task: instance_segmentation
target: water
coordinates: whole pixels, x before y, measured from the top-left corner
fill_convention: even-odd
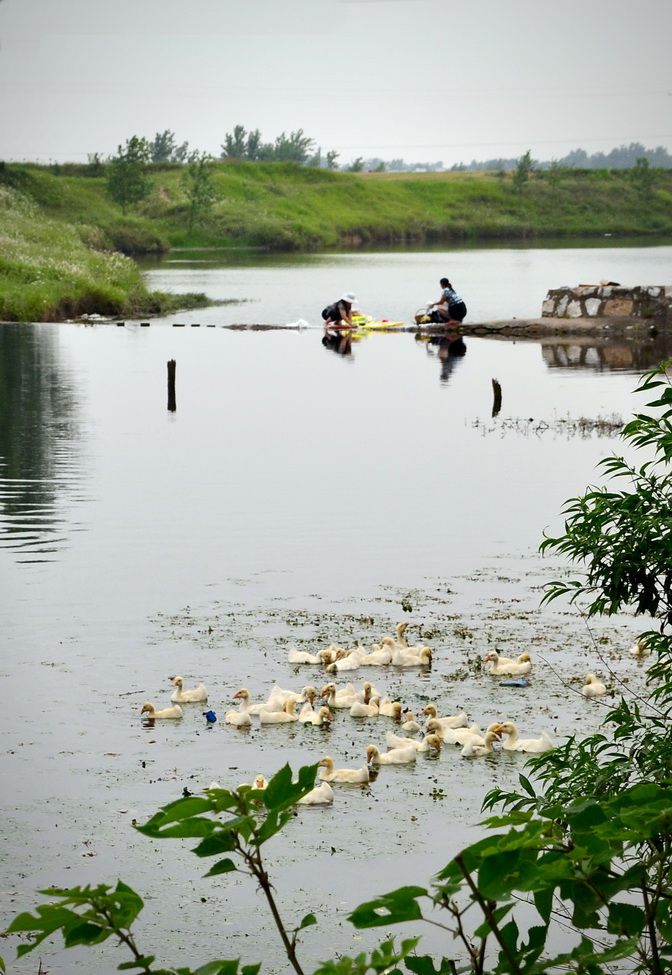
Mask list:
[[[468,321],[475,322],[538,317],[548,289],[609,279],[627,286],[668,283],[672,264],[672,245],[642,246],[607,237],[597,247],[596,242],[573,242],[574,246],[520,245],[502,248],[456,247],[450,250],[424,248],[334,254],[266,255],[248,251],[218,252],[206,251],[176,252],[161,261],[145,261],[151,287],[178,292],[200,290],[216,299],[237,302],[232,306],[179,315],[181,321],[221,324],[234,322],[284,324],[302,319],[315,324],[323,307],[347,291],[354,291],[364,312],[374,317],[411,322],[416,309],[440,298],[439,278],[447,276],[468,304]]]
[[[235,691],[245,684],[257,700],[276,682],[297,688],[327,678],[316,668],[289,668],[287,649],[378,639],[402,619],[436,651],[430,673],[376,672],[374,682],[417,712],[431,699],[445,711],[465,710],[483,726],[496,717],[513,717],[526,737],[546,729],[557,739],[596,728],[605,709],[576,693],[587,670],[641,687],[642,675],[625,652],[641,627],[627,616],[586,626],[577,612],[560,605],[539,609],[541,586],[565,567],[536,553],[543,531],[560,529],[562,503],[599,479],[598,458],[621,448],[609,423],[643,405],[632,394],[639,372],[669,355],[665,339],[508,341],[468,338],[464,357],[445,359],[439,347],[408,334],[369,335],[344,357],[322,347],[319,330],[239,332],[217,327],[177,329],[157,320],[150,326],[0,326],[0,583],[3,595],[2,807],[5,832],[0,924],[37,903],[40,886],[127,881],[149,904],[137,932],[142,947],[169,963],[198,964],[212,957],[264,958],[267,971],[283,970],[272,929],[249,882],[201,880],[206,868],[179,841],[155,845],[132,831],[163,803],[217,781],[229,786],[331,754],[339,765],[361,766],[367,742],[385,740],[381,724],[338,715],[331,730],[287,727],[239,732],[222,721]],[[289,926],[313,909],[321,923],[304,934],[308,962],[370,947],[378,938],[354,932],[343,919],[361,900],[405,883],[422,883],[474,835],[482,797],[491,785],[514,786],[523,757],[509,754],[470,763],[448,750],[411,768],[384,769],[368,790],[339,790],[333,808],[304,810],[269,847],[270,867]],[[153,270],[151,283],[259,301],[199,313],[203,324],[247,320],[290,321],[324,303],[322,297],[351,286],[393,315],[427,272],[427,255],[396,253],[386,273],[384,255],[313,257],[207,270]],[[499,317],[492,294],[522,317],[529,315],[525,263],[569,267],[577,252],[465,252],[450,256],[465,263],[454,281],[489,319]],[[219,721],[208,731],[199,706],[188,707],[183,722],[146,728],[139,721],[143,701],[166,705],[177,672],[190,687],[204,680]],[[633,249],[631,275],[623,274],[622,248],[596,256],[590,272],[639,283],[661,283],[671,248]],[[528,690],[506,688],[480,672],[480,660],[493,646],[512,656],[527,649],[536,663]],[[110,971],[125,958],[111,945],[96,960],[40,946],[50,972]],[[166,362],[177,361],[177,411],[166,409]],[[473,263],[488,285],[481,299],[466,274]],[[502,411],[493,419],[493,377],[503,386]],[[425,932],[426,949],[449,952],[436,933]],[[9,971],[34,972],[30,956]],[[604,419],[599,428],[578,421]]]

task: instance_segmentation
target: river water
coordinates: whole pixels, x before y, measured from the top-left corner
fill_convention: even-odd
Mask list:
[[[431,671],[375,673],[374,684],[417,712],[431,699],[446,713],[464,709],[483,726],[498,717],[514,719],[525,736],[548,730],[556,740],[598,727],[605,707],[576,693],[589,669],[607,679],[613,694],[644,681],[626,650],[642,627],[628,616],[587,625],[575,607],[538,607],[544,582],[567,570],[560,560],[536,554],[544,532],[560,529],[563,502],[599,480],[598,460],[621,447],[618,425],[644,403],[633,395],[639,373],[671,355],[665,339],[508,341],[468,337],[461,356],[408,333],[367,335],[344,356],[322,346],[319,328],[246,333],[222,327],[236,322],[317,323],[316,308],[351,288],[371,315],[408,319],[447,273],[467,300],[470,320],[537,316],[547,287],[607,277],[635,285],[667,282],[672,247],[597,247],[274,257],[178,255],[147,272],[151,285],[238,302],[143,325],[0,325],[0,581],[3,607],[1,800],[5,830],[0,925],[38,902],[36,888],[126,880],[147,900],[137,940],[166,963],[198,965],[213,957],[263,960],[265,971],[284,971],[275,936],[249,880],[201,880],[206,867],[179,841],[156,845],[132,830],[162,804],[217,780],[227,787],[331,754],[339,765],[361,766],[368,741],[384,744],[383,718],[360,722],[340,713],[329,730],[290,726],[239,732],[222,719],[240,685],[259,700],[274,682],[293,688],[326,682],[320,669],[289,667],[287,650],[377,640],[404,619],[411,635],[435,650]],[[378,938],[352,930],[344,918],[360,901],[406,883],[421,883],[475,836],[482,796],[491,785],[515,786],[523,756],[503,754],[470,763],[449,749],[414,766],[384,769],[368,789],[341,789],[332,808],[304,810],[269,847],[270,868],[289,926],[312,909],[320,923],[305,932],[305,963],[373,946]],[[184,720],[146,728],[139,720],[143,701],[168,704],[171,677],[180,673],[188,687],[204,681],[219,722],[207,728],[201,706],[186,707]],[[494,647],[511,656],[529,650],[535,666],[528,688],[509,688],[481,673],[481,658]],[[109,971],[126,958],[112,945],[96,955],[61,952],[44,944],[39,952],[50,972]],[[167,410],[166,363],[177,363],[176,410]],[[425,932],[425,950],[454,951],[432,930]],[[493,378],[502,385],[502,409],[493,417]],[[31,955],[8,971],[34,972]]]

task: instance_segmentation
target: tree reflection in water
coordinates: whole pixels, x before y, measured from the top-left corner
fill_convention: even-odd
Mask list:
[[[78,459],[81,439],[76,415],[77,401],[71,379],[60,360],[57,330],[46,326],[26,324],[14,325],[0,324],[0,546],[14,551],[21,562],[49,561],[66,540],[64,529],[66,519],[63,513],[65,497],[82,478]]]

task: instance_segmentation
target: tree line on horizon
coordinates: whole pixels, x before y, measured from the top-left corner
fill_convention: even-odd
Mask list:
[[[333,149],[323,153],[321,147],[315,147],[315,140],[305,134],[302,129],[278,135],[272,142],[265,142],[259,129],[248,130],[242,125],[235,125],[232,133],[226,133],[220,151],[220,160],[259,162],[293,162],[297,164],[350,172],[419,171],[444,171],[457,172],[480,171],[511,171],[516,169],[521,157],[500,157],[457,163],[445,168],[442,160],[419,162],[406,162],[403,158],[383,159],[379,157],[358,157],[349,163],[341,165],[337,163],[339,153]],[[672,168],[672,155],[662,146],[648,149],[638,141],[613,148],[608,153],[600,152],[592,154],[581,148],[575,148],[561,158],[532,161],[533,168],[539,170],[563,168],[584,169],[615,169],[636,167],[638,159],[646,159],[652,168]],[[165,130],[146,140],[148,161],[155,163],[193,164],[205,155],[214,160],[213,156],[190,148],[188,142],[179,143],[172,130]],[[104,160],[97,154],[89,156],[89,163],[111,162],[114,156]]]

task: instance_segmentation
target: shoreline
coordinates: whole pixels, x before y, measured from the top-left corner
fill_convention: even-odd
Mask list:
[[[525,336],[533,337],[554,336],[639,337],[651,337],[668,331],[651,320],[616,317],[563,319],[546,317],[500,320],[460,324],[450,327],[431,324],[412,324],[382,329],[361,330],[368,334],[395,333],[412,333],[431,336],[447,334],[481,336],[485,335],[510,337]],[[215,324],[185,323],[174,322],[168,327],[215,328],[243,331],[286,331],[323,330],[323,325],[300,324],[248,323]],[[80,325],[100,325],[122,327],[128,324],[149,327],[150,322],[137,320],[122,321],[118,318],[107,318],[92,315],[58,322],[22,322],[0,321],[0,325],[42,324],[49,325],[67,324]]]

